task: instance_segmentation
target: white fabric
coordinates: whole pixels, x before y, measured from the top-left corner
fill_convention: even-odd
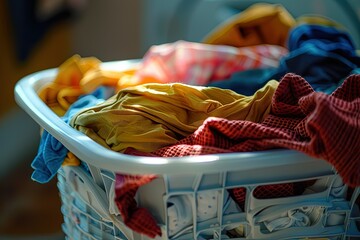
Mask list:
[[[223,209],[224,215],[239,213],[243,212],[242,210],[234,200],[228,193],[226,190],[224,193],[224,197],[226,200],[224,206],[224,211]]]
[[[120,213],[117,206],[116,207],[115,200],[115,181],[113,181],[110,188],[108,195],[109,203],[109,213],[117,216],[121,214]]]
[[[167,202],[168,219],[169,237],[173,236],[188,227],[193,225],[193,218],[192,203],[190,195],[177,195],[169,198]],[[196,221],[199,222],[205,221],[217,217],[220,192],[215,190],[210,190],[208,191],[201,191],[196,194]]]
[[[173,196],[168,199],[167,203],[168,217],[168,221],[169,235],[170,237],[176,234],[188,226],[192,225],[193,218],[192,209],[192,205],[191,201],[190,196],[186,195],[180,195],[178,196]]]
[[[197,221],[200,222],[205,221],[209,219],[214,218],[217,216],[218,204],[218,200],[219,192],[217,191],[211,190],[209,191],[199,192],[197,195]]]

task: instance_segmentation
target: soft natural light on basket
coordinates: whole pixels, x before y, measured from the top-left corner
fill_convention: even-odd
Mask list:
[[[147,164],[155,164],[153,165],[167,164],[169,161],[165,158],[147,158],[143,157],[145,158],[140,158],[139,161],[140,163]]]
[[[193,158],[189,161],[194,162],[211,162],[219,160],[219,157],[217,156],[197,156]]]
[[[220,157],[216,156],[197,156],[194,158],[188,158],[184,159],[184,162],[194,162],[192,163],[199,162],[209,162],[218,161]],[[146,158],[140,158],[139,161],[140,163],[147,164],[152,164],[156,165],[167,164],[169,163],[169,159],[163,158],[148,158],[144,157]],[[176,161],[174,158],[172,161]],[[176,159],[180,159],[182,158],[178,158]]]
[[[78,134],[77,139],[82,142],[85,141],[92,141],[92,139],[85,135],[79,135]]]

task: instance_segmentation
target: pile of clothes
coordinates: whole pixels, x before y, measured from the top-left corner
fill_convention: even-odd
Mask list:
[[[42,87],[38,93],[42,100],[72,127],[84,133],[103,146],[114,151],[137,156],[175,157],[222,153],[255,151],[279,148],[293,149],[327,161],[334,166],[345,184],[351,187],[360,186],[360,120],[360,77],[359,73],[360,60],[350,34],[338,23],[320,16],[305,16],[295,19],[282,6],[262,3],[254,5],[213,29],[201,42],[180,41],[153,46],[147,52],[140,63],[125,71],[103,70],[100,61],[94,57],[85,58],[75,55],[60,66],[58,74],[52,82]],[[145,175],[137,176],[117,174],[115,188],[115,203],[126,225],[133,230],[151,237],[161,235],[161,230],[149,211],[137,206],[134,198],[138,188],[156,179],[157,175]],[[44,131],[38,153],[32,164],[34,171],[32,178],[36,181],[45,183],[52,179],[62,165],[78,165],[83,164],[57,140]],[[259,196],[265,193],[270,197],[291,196],[306,189],[306,183],[301,189],[293,183],[268,185],[258,192]],[[241,209],[243,205],[245,191],[235,188],[229,191],[229,195]],[[185,198],[171,199],[172,203],[184,204]],[[201,215],[198,220],[202,221],[212,217],[210,213],[208,218]],[[182,229],[172,228],[172,236]],[[212,192],[209,199],[216,199]],[[275,190],[286,188],[285,192]]]

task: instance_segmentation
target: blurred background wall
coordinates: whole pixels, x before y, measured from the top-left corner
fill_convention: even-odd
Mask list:
[[[91,0],[51,0],[6,0],[0,2],[0,101],[0,233],[0,239],[16,239],[20,236],[26,239],[64,239],[61,233],[62,216],[60,212],[60,200],[58,196],[55,179],[48,184],[43,185],[33,182],[30,178],[32,171],[30,165],[36,154],[40,137],[38,125],[22,110],[16,104],[14,98],[14,87],[17,81],[27,75],[45,69],[57,67],[75,53],[84,56],[95,56],[104,61],[137,58],[141,56],[140,40],[142,7],[139,0],[118,1],[114,0],[95,1]]]

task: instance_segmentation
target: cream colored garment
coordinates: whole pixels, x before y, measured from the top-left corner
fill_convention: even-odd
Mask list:
[[[178,83],[166,84],[150,83],[124,89],[103,103],[86,110],[81,111],[71,119],[70,125],[86,134],[100,144],[115,151],[121,152],[130,147],[146,152],[151,152],[165,146],[173,144],[194,132],[203,122],[207,117],[220,117],[232,120],[246,120],[260,122],[269,113],[271,100],[274,92],[278,85],[278,81],[272,80],[252,96],[241,95],[229,90],[212,87],[206,87],[194,86]]]

